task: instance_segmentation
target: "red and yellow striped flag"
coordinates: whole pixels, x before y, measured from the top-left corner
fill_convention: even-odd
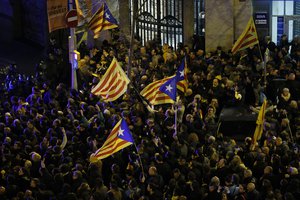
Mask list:
[[[94,33],[94,38],[98,38],[101,31],[106,30],[112,29],[118,27],[118,23],[117,21],[112,15],[106,3],[103,3],[103,4],[99,9],[93,16],[91,20],[89,21],[88,26],[90,30]]]
[[[170,79],[175,77],[177,75],[172,75],[174,76],[163,78],[165,79],[158,80],[147,85],[140,93],[140,95],[147,99],[150,104],[153,105],[157,105],[170,103],[174,103],[174,102],[171,97],[164,93],[165,92],[160,91],[160,87],[164,84]],[[183,92],[186,92],[186,82],[179,79],[179,80],[176,84],[177,89]]]
[[[94,95],[101,96],[103,100],[107,102],[116,100],[117,99],[122,95],[124,94],[127,89],[128,85],[130,81],[125,73],[117,61],[114,57],[109,67],[99,82],[91,91]]]
[[[174,102],[171,98],[171,97],[159,90],[162,85],[168,81],[171,77],[168,77],[163,79],[155,81],[156,82],[151,83],[144,88],[140,93],[144,98],[148,100],[148,102],[152,105],[156,105],[170,103],[174,103]]]
[[[134,143],[133,137],[130,133],[129,128],[125,120],[121,119],[115,126],[100,149],[98,149],[95,153],[91,154],[90,158],[90,162],[95,162],[101,159],[103,159],[117,152]]]
[[[246,28],[235,43],[233,47],[232,48],[232,54],[234,54],[238,51],[243,50],[249,47],[254,46],[254,45],[259,43],[258,37],[257,34],[254,22],[252,16],[249,21]]]
[[[184,58],[180,66],[179,66],[177,71],[176,74],[178,80],[177,85],[177,89],[178,89],[183,92],[185,93],[186,92],[188,88],[187,71],[187,65],[186,58]]]

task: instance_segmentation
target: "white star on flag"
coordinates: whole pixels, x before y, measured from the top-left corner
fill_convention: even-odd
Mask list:
[[[110,17],[111,16],[107,13],[105,13],[105,16],[108,20]]]
[[[118,131],[118,136],[124,136],[123,132],[125,131],[121,129]]]
[[[180,76],[180,77],[184,77],[184,70],[180,71],[179,70]]]
[[[174,89],[170,86],[172,85],[168,85],[167,87],[166,85],[166,90],[170,92],[172,91],[170,90]]]

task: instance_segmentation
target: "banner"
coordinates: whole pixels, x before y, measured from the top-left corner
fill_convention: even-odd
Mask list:
[[[49,32],[56,31],[54,30],[62,29],[67,27],[65,17],[68,11],[68,0],[47,0],[47,10],[48,20]]]

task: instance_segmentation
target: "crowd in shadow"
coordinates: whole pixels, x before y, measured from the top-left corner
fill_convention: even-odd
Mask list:
[[[27,77],[18,73],[15,65],[1,70],[2,83],[1,87],[0,124],[1,160],[0,199],[27,199],[76,199],[155,200],[170,199],[175,200],[224,199],[257,200],[262,199],[291,200],[296,199],[300,192],[299,163],[300,116],[298,106],[299,102],[300,56],[300,39],[296,38],[290,43],[283,37],[277,46],[268,39],[261,43],[261,53],[257,46],[238,52],[235,56],[219,47],[214,52],[206,52],[199,48],[180,45],[175,49],[167,44],[161,45],[156,41],[147,42],[144,46],[137,42],[133,46],[133,55],[131,66],[129,92],[114,102],[105,102],[90,92],[110,65],[111,60],[115,57],[126,72],[129,63],[128,44],[117,37],[111,42],[105,41],[98,47],[89,50],[83,42],[78,50],[81,54],[81,58],[78,62],[78,90],[70,88],[66,76],[68,66],[61,48],[52,40],[49,46],[48,57],[36,66],[36,75]],[[258,112],[264,98],[268,100],[262,138],[255,144],[250,137],[245,137],[242,142],[219,131],[218,122],[221,109],[229,107],[244,107],[250,112]],[[165,104],[152,107],[139,93],[149,83],[175,74],[178,67],[185,58],[187,64],[188,90],[184,93],[178,92],[177,105]],[[93,163],[88,162],[90,155],[100,148],[114,126],[122,118],[126,120],[134,140],[134,144],[111,156]],[[261,56],[268,49],[268,62],[264,65]],[[175,106],[177,113],[177,134],[174,134]],[[66,71],[59,71],[63,66]]]

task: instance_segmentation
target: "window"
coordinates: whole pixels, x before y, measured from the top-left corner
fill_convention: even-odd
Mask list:
[[[282,34],[286,34],[290,42],[292,40],[294,36],[299,35],[300,31],[300,2],[297,0],[276,0],[272,1],[272,28],[271,26],[272,34],[272,41],[273,41],[278,44],[282,35]]]

